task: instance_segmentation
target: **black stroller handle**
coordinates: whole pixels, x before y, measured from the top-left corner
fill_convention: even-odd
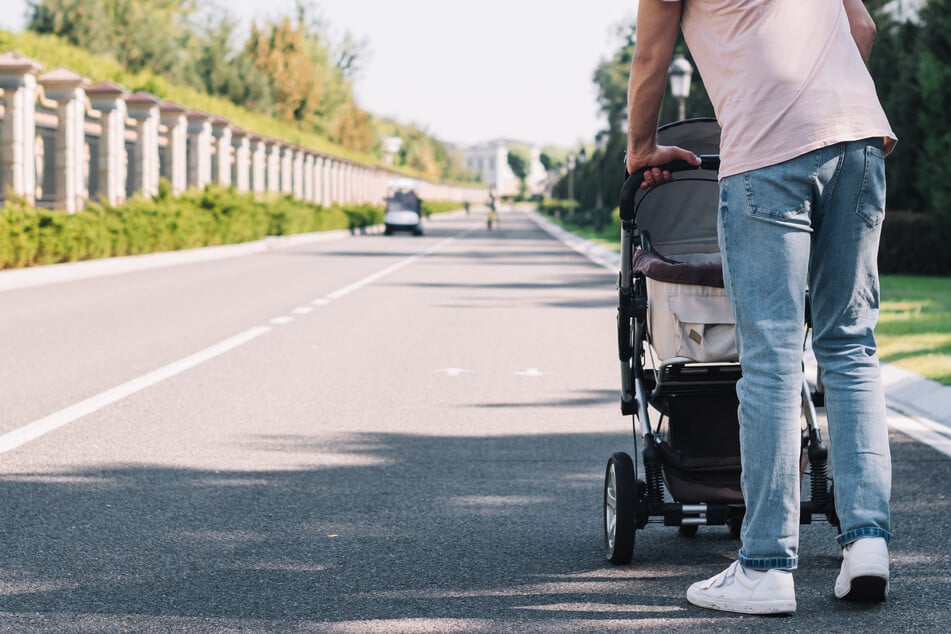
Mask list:
[[[619,204],[621,220],[633,220],[636,202],[635,198],[642,185],[644,171],[656,166],[651,166],[638,171],[634,174],[628,174],[622,187]],[[700,155],[700,165],[695,165],[679,159],[657,167],[663,171],[676,172],[704,170],[718,171],[720,163],[720,156],[715,155]]]

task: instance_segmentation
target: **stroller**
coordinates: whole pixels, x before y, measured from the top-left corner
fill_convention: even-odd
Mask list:
[[[636,532],[650,523],[678,526],[681,536],[694,536],[700,525],[725,525],[738,537],[745,509],[740,484],[740,460],[736,384],[741,377],[731,309],[725,294],[717,234],[719,145],[720,129],[715,119],[693,119],[662,126],[658,131],[658,144],[685,147],[701,157],[700,168],[679,160],[665,167],[673,173],[673,181],[642,191],[640,173],[627,178],[619,200],[622,225],[618,317],[618,344],[621,366],[622,414],[633,416],[635,455],[640,434],[642,441],[643,478],[639,477],[636,462],[625,452],[614,453],[607,463],[604,488],[604,541],[607,558],[614,564],[628,564],[632,558]],[[837,526],[832,487],[827,474],[827,453],[817,425],[815,404],[821,402],[821,391],[811,389],[804,376],[802,390],[803,418],[801,476],[809,475],[811,498],[802,502],[801,523],[806,524],[820,516]],[[807,310],[804,346],[811,325]],[[659,413],[652,424],[649,406]]]

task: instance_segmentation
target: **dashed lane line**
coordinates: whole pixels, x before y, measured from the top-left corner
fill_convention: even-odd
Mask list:
[[[271,331],[271,326],[259,326],[219,342],[200,351],[53,413],[0,436],[0,454],[9,452],[79,419],[204,363],[245,344]],[[441,241],[429,248],[333,292],[322,298],[309,302],[314,306],[322,306],[351,293],[428,256],[456,240],[455,236]],[[268,322],[274,325],[284,325],[292,322],[295,318],[288,316],[278,316]],[[303,308],[297,308],[294,314],[306,314]],[[464,236],[469,231],[458,234]]]
[[[0,436],[0,454],[8,452],[94,412],[201,364],[249,342],[270,331],[270,328],[262,326],[250,329],[172,363],[108,390]]]

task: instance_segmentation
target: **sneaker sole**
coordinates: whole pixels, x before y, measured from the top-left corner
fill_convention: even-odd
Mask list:
[[[881,602],[885,601],[887,593],[888,581],[886,578],[878,576],[860,576],[852,579],[849,592],[842,597],[845,600],[851,601],[874,602]]]
[[[698,607],[734,613],[762,615],[793,614],[796,610],[796,599],[790,600],[759,602],[746,601],[736,602],[708,598],[702,595],[698,595],[688,592],[687,598],[690,603]]]

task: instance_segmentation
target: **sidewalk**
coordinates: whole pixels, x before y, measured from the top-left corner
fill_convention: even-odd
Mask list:
[[[889,423],[892,427],[939,451],[951,458],[951,386],[944,385],[893,365],[882,363],[882,378],[885,388],[887,404],[890,410]],[[619,269],[619,254],[611,250],[574,235],[532,210],[529,215],[543,230],[584,256],[615,274]],[[806,356],[807,374],[815,375],[815,361],[811,354]]]
[[[300,244],[341,239],[350,235],[349,230],[335,230],[276,237],[267,237],[255,241],[235,244],[129,256],[125,256],[0,271],[0,292],[127,273],[183,264],[217,260],[285,248]]]

